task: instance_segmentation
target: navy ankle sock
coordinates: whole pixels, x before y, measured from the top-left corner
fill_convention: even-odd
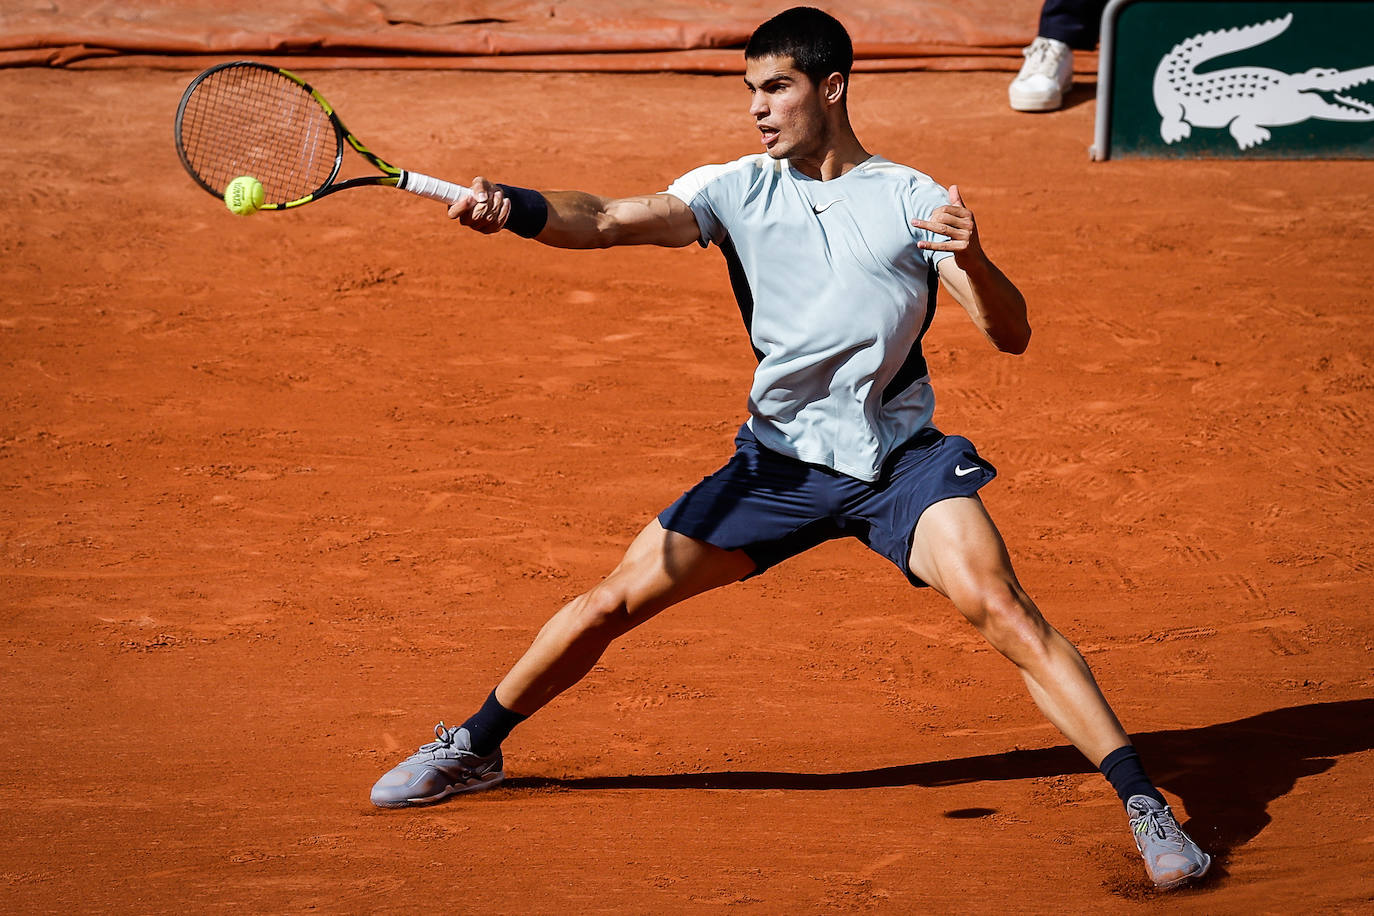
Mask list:
[[[469,731],[472,751],[479,756],[487,756],[497,749],[517,724],[524,721],[528,717],[507,709],[499,703],[494,689],[479,710],[461,726]]]
[[[1099,769],[1111,784],[1124,804],[1134,795],[1145,795],[1153,798],[1163,804],[1168,804],[1145,773],[1140,757],[1134,747],[1128,744],[1108,754],[1099,765]]]

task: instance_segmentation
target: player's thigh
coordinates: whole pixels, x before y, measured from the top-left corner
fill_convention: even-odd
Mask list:
[[[940,501],[927,508],[915,526],[909,562],[911,572],[950,599],[967,615],[974,616],[990,597],[1010,590],[1020,593],[1004,541],[981,501],[976,497],[958,497]]]
[[[601,586],[609,597],[623,604],[625,611],[637,623],[670,606],[700,593],[738,581],[755,569],[755,562],[742,550],[726,550],[664,528],[655,517],[635,538],[620,563]]]

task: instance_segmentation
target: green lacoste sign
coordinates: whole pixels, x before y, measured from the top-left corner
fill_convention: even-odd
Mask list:
[[[1374,3],[1367,0],[1275,0],[1248,2],[1178,0],[1112,0],[1104,13],[1094,158],[1374,158]]]

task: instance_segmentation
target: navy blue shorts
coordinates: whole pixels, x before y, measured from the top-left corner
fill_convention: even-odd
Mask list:
[[[915,525],[927,507],[947,498],[971,496],[995,477],[997,470],[979,456],[969,440],[927,428],[891,453],[877,482],[869,483],[771,451],[759,443],[746,424],[735,439],[737,452],[723,468],[704,479],[657,516],[663,528],[730,550],[743,550],[757,565],[750,577],[828,540],[853,536],[897,566],[914,586],[927,584],[911,573],[908,564]]]

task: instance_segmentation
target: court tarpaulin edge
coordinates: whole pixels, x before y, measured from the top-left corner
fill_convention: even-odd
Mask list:
[[[687,0],[598,0],[590,3],[532,3],[525,0],[472,0],[457,7],[423,0],[358,0],[342,3],[312,0],[285,8],[259,0],[209,10],[194,0],[163,0],[134,8],[112,3],[59,0],[0,13],[0,67],[189,69],[228,57],[250,57],[321,69],[429,69],[539,71],[741,73],[742,48],[754,26],[785,7],[775,1],[742,0],[727,7]],[[1020,51],[1034,35],[1041,0],[872,0],[860,8],[832,7],[852,34],[858,72],[910,70],[1015,70],[1022,62]]]
[[[440,70],[508,72],[584,72],[629,73],[673,72],[687,74],[721,75],[742,73],[745,67],[741,50],[702,50],[667,52],[628,52],[609,54],[570,54],[466,56],[417,55],[329,55],[240,52],[201,55],[131,54],[105,49],[52,49],[23,52],[0,52],[0,68],[39,66],[79,70],[140,69],[197,71],[232,57],[247,56],[280,66],[292,66],[303,69]],[[953,49],[948,53],[913,56],[889,56],[855,59],[854,72],[862,73],[918,71],[1016,71],[1022,64],[1021,54],[1005,49]],[[1083,75],[1097,72],[1097,54],[1084,52],[1075,55],[1075,71]]]

